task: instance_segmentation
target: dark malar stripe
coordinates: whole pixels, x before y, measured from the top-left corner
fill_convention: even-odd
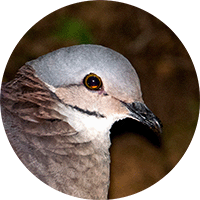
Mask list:
[[[73,106],[69,104],[65,104],[60,98],[59,99],[55,93],[51,92],[52,98],[56,99],[60,102],[66,106],[68,106],[79,111],[79,112],[92,116],[96,116],[98,118],[104,118],[106,117],[98,112],[94,111],[90,111],[82,109],[76,106]]]
[[[104,118],[106,117],[98,112],[94,111],[90,111],[79,108],[79,107],[66,104],[68,106],[79,111],[80,112],[88,115],[95,116],[98,118]]]

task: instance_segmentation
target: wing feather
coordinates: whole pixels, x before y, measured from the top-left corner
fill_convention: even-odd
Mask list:
[[[35,70],[30,66],[24,65],[18,72],[14,80],[2,85],[1,94],[1,103],[4,108],[8,110],[10,114],[15,116],[16,118],[20,118],[25,125],[23,131],[30,134],[41,136],[66,135],[72,135],[76,133],[76,132],[67,122],[63,120],[65,116],[63,116],[58,112],[54,109],[57,105],[58,101],[58,97],[49,90],[45,84],[39,78],[35,76]],[[5,119],[4,123],[7,123]]]

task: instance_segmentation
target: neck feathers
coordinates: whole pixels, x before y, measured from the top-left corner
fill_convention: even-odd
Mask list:
[[[109,132],[109,126],[102,129],[102,123],[106,122],[103,116],[96,116],[98,113],[90,113],[89,118],[84,118],[85,114],[79,110],[62,104],[53,92],[49,90],[47,86],[38,78],[34,74],[34,70],[28,66],[23,66],[20,70],[14,80],[4,85],[1,92],[2,115],[4,126],[10,142],[13,148],[20,159],[29,170],[41,180],[52,187],[67,194],[86,199],[107,199],[109,183],[109,174],[110,162],[109,149],[110,145]],[[99,127],[95,127],[95,123],[100,122],[100,124],[96,124]],[[72,116],[76,116],[74,119]],[[83,120],[80,120],[81,116]]]

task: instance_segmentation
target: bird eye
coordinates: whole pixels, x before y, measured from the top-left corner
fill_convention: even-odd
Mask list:
[[[93,90],[97,90],[101,88],[102,84],[101,78],[95,74],[91,73],[87,75],[86,76],[84,79],[84,84],[88,89]]]

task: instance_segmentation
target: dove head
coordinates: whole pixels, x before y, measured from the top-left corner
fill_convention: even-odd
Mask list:
[[[32,66],[35,70],[37,75],[41,80],[50,85],[57,88],[62,87],[66,87],[72,85],[82,85],[85,77],[91,73],[96,75],[101,78],[102,83],[102,87],[105,92],[123,101],[132,102],[136,100],[140,101],[142,97],[141,92],[139,80],[135,70],[130,63],[125,57],[118,53],[108,48],[102,46],[96,45],[79,45],[66,48],[62,48],[46,55],[42,56],[35,60],[28,62],[27,64]]]
[[[161,132],[161,129],[159,121],[151,111],[147,108],[143,102],[139,79],[135,70],[129,61],[122,55],[108,48],[97,45],[79,45],[60,49],[40,57],[38,59],[25,63],[34,68],[36,76],[45,83],[48,88],[57,96],[60,102],[62,108],[58,111],[66,116],[66,121],[72,125],[77,131],[87,130],[101,132],[108,132],[114,122],[126,118],[131,118],[141,122],[155,131]]]

